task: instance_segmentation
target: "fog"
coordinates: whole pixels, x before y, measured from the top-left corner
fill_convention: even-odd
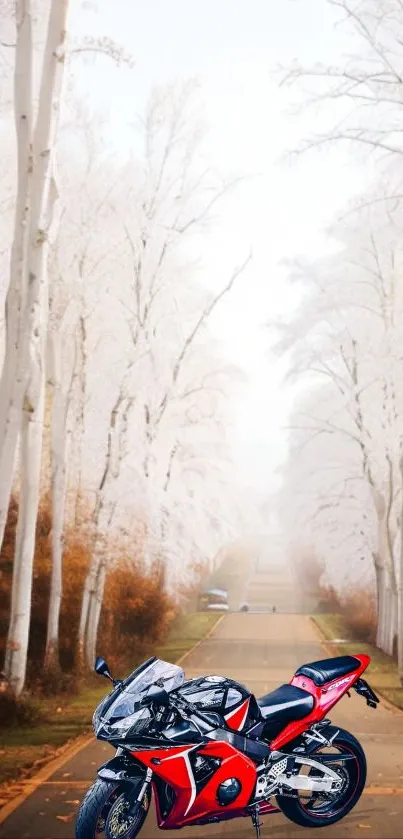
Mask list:
[[[46,656],[52,658],[58,645],[59,619],[65,598],[66,549],[78,561],[77,538],[83,552],[75,629],[80,658],[92,661],[110,579],[136,571],[156,580],[174,610],[207,579],[224,547],[257,537],[274,546],[270,558],[306,578],[316,599],[341,606],[352,591],[376,604],[377,643],[389,655],[397,645],[403,667],[401,514],[403,470],[400,324],[402,313],[400,168],[403,16],[399,1],[299,0],[274,4],[264,0],[193,3],[183,0],[49,3],[37,0],[30,16],[2,3],[4,31],[1,77],[3,159],[0,234],[3,313],[0,394],[0,541],[13,546],[18,506],[17,537],[10,572],[11,607],[4,606],[10,650],[6,665],[20,692],[24,684],[41,515],[49,516],[50,540],[44,573],[50,587]]]
[[[200,85],[200,105],[207,132],[202,153],[209,164],[222,174],[246,179],[215,209],[214,221],[205,236],[199,277],[209,287],[217,285],[230,264],[252,249],[253,261],[246,280],[240,283],[212,321],[212,327],[227,356],[244,370],[248,379],[233,410],[232,436],[235,456],[243,479],[264,493],[278,487],[276,471],[286,455],[286,425],[293,397],[283,385],[284,365],[271,355],[268,323],[286,317],[298,301],[298,290],[290,291],[282,261],[298,256],[317,257],[333,248],[325,229],[354,196],[360,193],[373,174],[371,160],[362,161],[347,148],[337,147],[325,154],[312,154],[296,159],[291,156],[306,135],[319,130],[340,111],[340,103],[310,112],[297,108],[304,98],[303,91],[279,86],[279,66],[288,67],[296,58],[311,65],[324,60],[337,62],[356,43],[353,33],[334,27],[339,16],[329,3],[299,0],[274,5],[264,2],[207,2],[202,7],[176,0],[168,4],[162,1],[146,4],[118,2],[108,14],[107,4],[86,5],[92,33],[108,32],[134,54],[135,71],[117,72],[114,80],[106,62],[80,68],[80,85],[107,113],[105,129],[109,140],[123,156],[133,138],[127,139],[127,127],[137,120],[153,86],[194,78]],[[85,22],[77,14],[77,24]]]

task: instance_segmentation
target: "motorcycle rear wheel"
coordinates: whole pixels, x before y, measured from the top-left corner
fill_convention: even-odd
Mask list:
[[[75,839],[135,839],[144,823],[150,804],[150,794],[146,792],[141,806],[133,816],[126,815],[135,794],[138,792],[142,779],[134,784],[108,782],[98,778],[87,793],[83,800],[77,817],[75,829]]]
[[[310,794],[302,793],[295,798],[280,796],[276,797],[278,806],[287,818],[300,826],[314,828],[333,824],[344,818],[352,809],[358,801],[365,786],[367,770],[365,754],[358,740],[348,732],[333,726],[325,731],[329,739],[335,734],[332,744],[332,751],[352,756],[352,759],[338,764],[331,764],[331,768],[338,770],[345,780],[341,791],[333,796],[325,798],[322,793]],[[329,750],[319,747],[310,757],[320,757],[321,752],[328,754]],[[315,770],[311,770],[308,774],[315,776]]]

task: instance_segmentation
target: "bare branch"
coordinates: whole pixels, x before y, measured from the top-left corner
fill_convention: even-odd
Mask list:
[[[172,375],[171,388],[175,385],[179,377],[184,360],[188,353],[196,337],[224,296],[229,293],[239,276],[244,272],[252,257],[251,252],[243,263],[234,271],[226,285],[222,289],[205,308],[198,319],[195,325],[185,340],[173,368]],[[158,409],[156,423],[159,424],[165,412],[168,403],[169,391],[166,391]]]

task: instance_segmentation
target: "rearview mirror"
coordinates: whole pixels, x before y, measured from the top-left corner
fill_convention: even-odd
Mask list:
[[[106,662],[102,657],[98,656],[95,661],[95,665],[94,668],[96,673],[105,677],[109,679],[113,684],[115,683],[113,677],[112,677]]]

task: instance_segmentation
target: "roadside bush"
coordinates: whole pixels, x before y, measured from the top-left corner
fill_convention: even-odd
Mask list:
[[[320,585],[318,592],[318,611],[330,613],[335,612],[341,612],[341,602],[338,594],[332,586],[326,586]]]
[[[320,611],[340,614],[346,634],[353,639],[360,640],[371,644],[375,642],[377,620],[375,599],[370,591],[355,589],[345,595],[339,595],[333,587],[325,587],[321,586],[319,606]]]
[[[307,547],[302,549],[298,546],[293,548],[290,555],[290,561],[291,561],[299,583],[303,591],[315,597],[319,597],[322,590],[321,584],[321,580],[324,570],[324,562],[317,554],[313,548]]]
[[[376,626],[377,620],[375,600],[371,594],[367,591],[354,590],[342,600],[341,609],[345,625],[352,637],[370,644],[374,643],[376,638]]]
[[[50,500],[44,495],[38,512],[33,579],[32,604],[28,658],[27,684],[30,691],[39,696],[75,691],[78,687],[75,663],[83,587],[93,548],[91,535],[84,525],[66,532],[63,562],[63,593],[60,618],[60,644],[59,651],[60,667],[45,673],[43,667],[46,639],[51,569],[51,540],[52,522]],[[120,558],[111,565],[105,587],[105,595],[100,622],[98,649],[115,665],[129,667],[148,654],[166,634],[176,613],[176,608],[165,590],[163,561],[156,562],[147,570],[142,561],[144,544],[138,535],[133,537],[133,545],[123,548],[119,543],[119,535],[108,534],[114,548],[114,555]],[[0,555],[0,658],[4,657],[10,605],[16,525],[18,514],[18,500],[11,498],[3,545]],[[10,713],[14,720],[17,711],[11,704],[6,714],[5,708],[9,699],[3,701],[5,720]],[[28,706],[22,701],[20,714],[28,713]],[[129,548],[133,556],[127,557]]]
[[[141,657],[145,657],[166,634],[176,614],[175,606],[164,589],[164,575],[163,564],[157,561],[146,571],[141,563],[122,558],[111,569],[108,575],[105,588],[105,597],[101,615],[98,649],[116,667],[132,667]]]
[[[29,697],[20,697],[17,701],[10,692],[0,693],[0,727],[8,726],[28,726],[38,724],[43,718],[40,707],[36,701]]]

